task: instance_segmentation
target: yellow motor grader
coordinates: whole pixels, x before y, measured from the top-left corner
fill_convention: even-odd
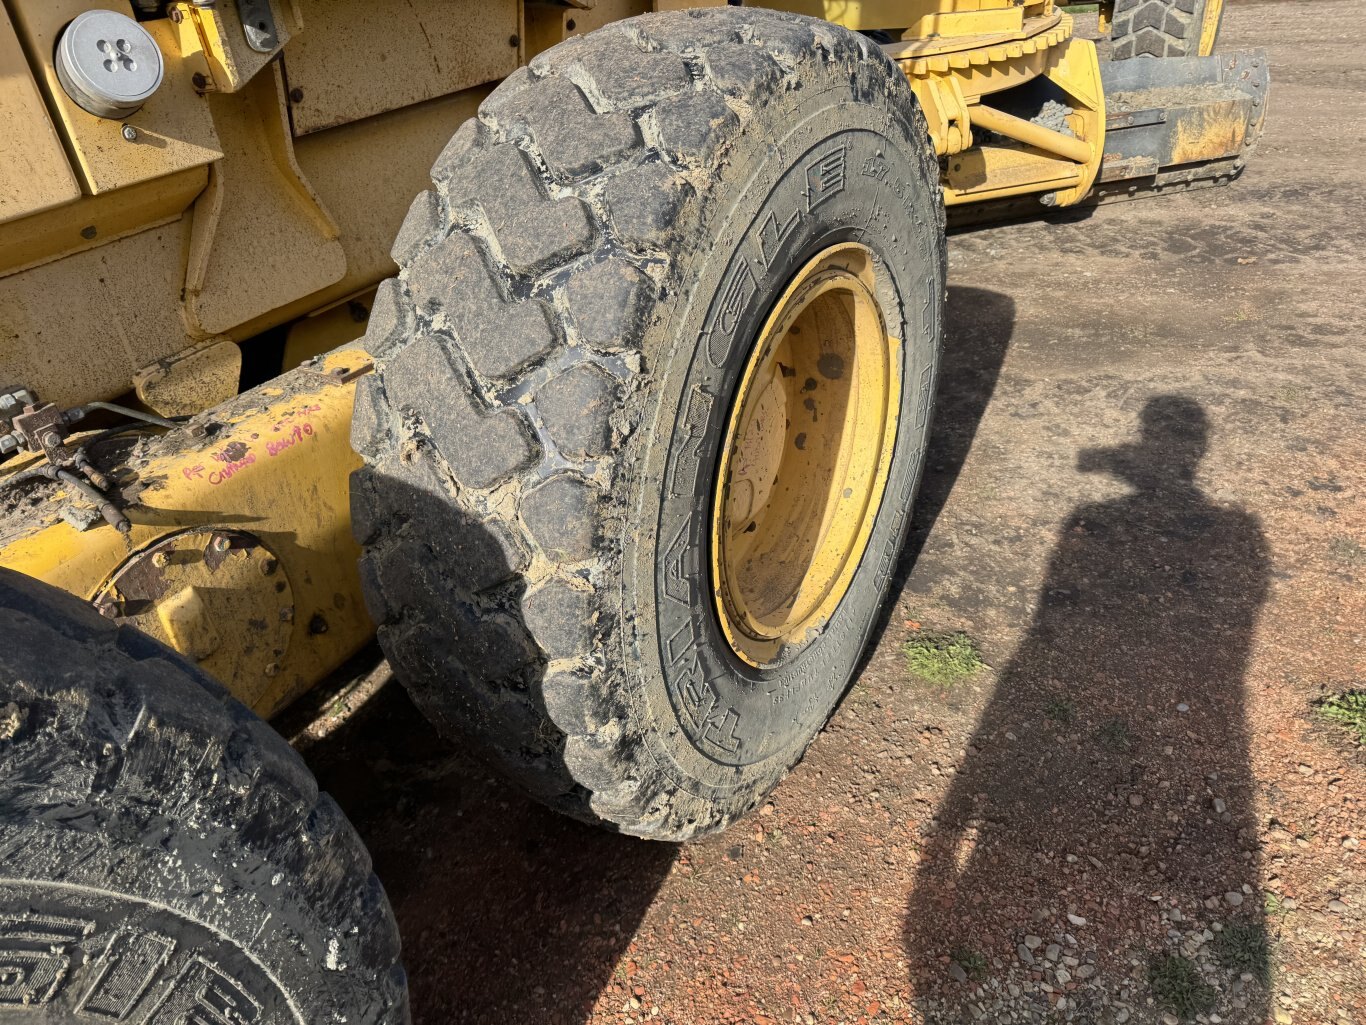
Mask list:
[[[896,566],[926,453],[945,302],[945,219],[986,220],[1231,180],[1240,173],[1266,113],[1267,65],[1261,53],[1214,53],[1223,0],[1113,0],[1099,5],[1100,41],[1080,37],[1056,0],[791,0],[771,8],[649,0],[3,0],[0,4],[0,991],[0,1013],[33,1022],[382,1023],[408,1017],[396,926],[361,842],[286,743],[264,723],[375,636],[421,710],[549,806],[613,829],[673,841],[723,827],[758,803],[800,757],[850,683]]]

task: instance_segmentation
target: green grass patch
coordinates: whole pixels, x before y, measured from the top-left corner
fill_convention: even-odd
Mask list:
[[[1333,536],[1329,543],[1329,553],[1333,559],[1345,565],[1357,567],[1366,565],[1366,547],[1352,538],[1343,535]]]
[[[1054,698],[1047,703],[1044,710],[1047,717],[1061,724],[1066,724],[1072,721],[1074,714],[1074,709],[1071,702],[1062,698]]]
[[[1108,721],[1100,727],[1098,732],[1101,740],[1108,748],[1115,750],[1123,750],[1128,748],[1131,742],[1131,735],[1125,720],[1116,718]]]
[[[1217,995],[1213,987],[1202,979],[1196,966],[1189,960],[1174,953],[1152,959],[1149,966],[1149,982],[1155,1001],[1183,1018],[1190,1018],[1209,1011],[1215,1006]]]
[[[988,964],[986,957],[982,953],[965,948],[960,948],[951,954],[952,959],[962,967],[970,979],[974,981],[979,981],[985,978]]]
[[[1359,743],[1366,744],[1366,690],[1355,689],[1327,697],[1318,703],[1317,710],[1322,717],[1347,728],[1356,734]]]
[[[1214,949],[1220,962],[1225,968],[1239,973],[1250,972],[1264,985],[1270,982],[1270,944],[1265,928],[1259,924],[1232,923],[1215,936]]]
[[[969,636],[961,632],[944,633],[921,632],[904,643],[903,648],[907,671],[914,677],[939,686],[948,687],[968,679],[985,667],[975,643]]]

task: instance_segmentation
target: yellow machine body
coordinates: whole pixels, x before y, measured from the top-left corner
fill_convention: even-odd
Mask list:
[[[350,536],[347,478],[356,461],[347,443],[354,378],[369,365],[364,352],[342,348],[362,335],[377,284],[397,270],[388,253],[406,211],[443,146],[497,83],[544,48],[622,18],[696,3],[650,0],[417,0],[391,5],[365,0],[269,0],[274,42],[264,50],[250,45],[235,3],[168,3],[139,20],[164,55],[165,81],[140,110],[119,120],[96,117],[69,98],[54,67],[55,42],[73,17],[96,8],[138,16],[128,0],[0,0],[0,125],[7,155],[0,163],[0,386],[18,385],[60,408],[111,398],[166,416],[195,415],[186,428],[137,438],[117,476],[131,529],[126,534],[77,514],[82,498],[58,486],[0,508],[0,564],[40,577],[92,601],[107,615],[136,624],[200,661],[256,711],[270,715],[343,661],[370,636]],[[877,34],[886,52],[903,69],[927,116],[948,206],[1038,195],[1061,207],[1081,201],[1101,175],[1106,156],[1106,108],[1095,44],[1074,35],[1072,18],[1052,0],[777,0],[772,5]],[[1003,95],[1035,81],[1051,83],[1062,112],[1053,124],[1022,118],[997,104]],[[273,380],[239,395],[242,368],[273,360]],[[1207,127],[1215,146],[1227,146],[1241,114]],[[41,457],[25,453],[0,465],[0,477],[30,469]],[[1192,138],[1187,158],[1201,159],[1202,139]]]

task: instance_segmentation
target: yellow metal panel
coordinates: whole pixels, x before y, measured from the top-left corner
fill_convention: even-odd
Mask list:
[[[293,596],[292,627],[284,656],[271,670],[222,682],[260,714],[269,716],[364,644],[374,631],[360,596],[356,567],[359,551],[350,534],[348,477],[359,464],[348,443],[355,373],[369,363],[363,350],[330,354],[316,370],[295,370],[212,411],[219,430],[196,438],[183,429],[149,447],[147,463],[138,465],[134,501],[124,509],[133,526],[128,536],[102,525],[81,533],[55,515],[62,501],[52,501],[17,527],[0,522],[0,564],[37,577],[85,598],[92,598],[127,559],[188,528],[216,527],[256,535],[279,560],[279,577],[288,580]],[[256,635],[249,621],[224,621],[216,625],[224,644],[245,643]],[[180,638],[187,645],[203,643],[202,635]],[[273,588],[276,575],[258,577]],[[194,613],[182,606],[169,615]],[[326,371],[346,368],[347,374],[331,375]]]
[[[945,203],[949,205],[1005,198],[1017,195],[1075,187],[1081,176],[1081,165],[1025,149],[997,146],[982,146],[952,157],[945,180]]]
[[[0,164],[0,223],[31,215],[74,200],[80,195],[79,188],[30,70],[17,36],[4,8],[0,4],[0,138],[5,140],[5,155]]]
[[[193,88],[190,67],[180,59],[175,31],[167,20],[143,22],[162,52],[165,70],[163,84],[139,111],[122,121],[99,118],[83,110],[68,97],[57,78],[51,57],[62,30],[77,14],[89,9],[112,9],[132,17],[130,4],[114,0],[14,0],[10,7],[31,62],[40,69],[41,83],[49,103],[61,120],[60,126],[86,192],[96,194],[210,163],[222,156],[207,103]],[[136,128],[139,137],[130,143],[122,134],[124,124]]]
[[[67,407],[96,398],[111,398],[127,390],[136,370],[189,344],[178,310],[183,278],[183,230],[179,222],[146,231],[0,279],[0,364],[7,379],[20,381],[44,399]]]
[[[372,0],[298,0],[305,28],[284,51],[295,133],[302,135],[504,78],[518,66],[519,0],[409,0],[405,3],[376,3]]]
[[[196,70],[206,65],[209,82],[207,88],[220,92],[236,92],[242,89],[271,62],[299,27],[295,7],[282,5],[278,0],[270,0],[276,26],[277,46],[269,52],[257,52],[247,44],[236,3],[219,3],[209,6],[181,3],[174,4],[170,14],[177,19],[182,52],[194,60]]]
[[[190,347],[143,368],[134,375],[133,386],[138,397],[148,408],[165,417],[195,414],[234,397],[238,392],[242,366],[241,351],[237,344],[227,339],[218,339]]]
[[[1207,0],[1199,41],[1198,54],[1202,56],[1208,56],[1212,54],[1215,46],[1223,10],[1224,0]]]
[[[525,52],[528,59],[569,37],[586,33],[612,22],[646,13],[653,8],[649,0],[599,0],[587,9],[552,3],[528,3],[524,5],[525,27]]]
[[[388,253],[414,197],[430,186],[429,168],[461,123],[473,116],[490,87],[479,87],[448,97],[384,114],[362,122],[299,138],[295,142],[297,158],[304,173],[341,229],[340,241],[347,262],[345,277],[330,287],[313,308],[369,287],[397,271]]]
[[[230,333],[234,328],[341,280],[347,265],[336,226],[296,164],[283,103],[283,88],[277,64],[235,94],[210,94],[209,98],[223,143],[225,157],[214,167],[208,189],[195,205],[185,295],[185,311],[192,335],[205,337]]]
[[[63,256],[101,246],[113,240],[179,219],[208,184],[208,167],[201,166],[94,196],[85,196],[74,202],[7,224],[0,233],[0,276],[9,275]]]

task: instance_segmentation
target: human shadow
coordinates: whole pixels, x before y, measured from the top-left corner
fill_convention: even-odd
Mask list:
[[[1187,397],[1161,396],[1146,403],[1137,442],[1081,452],[1078,469],[1113,475],[1132,489],[1128,495],[1077,507],[1061,528],[1029,633],[1003,671],[935,817],[922,825],[921,858],[909,900],[904,935],[916,999],[930,1021],[1000,1020],[1008,1007],[1023,1020],[1138,1021],[1216,1010],[1227,1021],[1262,1022],[1267,1014],[1265,916],[1260,892],[1255,800],[1244,711],[1244,670],[1271,572],[1267,544],[1254,514],[1207,497],[1195,480],[1210,428],[1201,405]]]

